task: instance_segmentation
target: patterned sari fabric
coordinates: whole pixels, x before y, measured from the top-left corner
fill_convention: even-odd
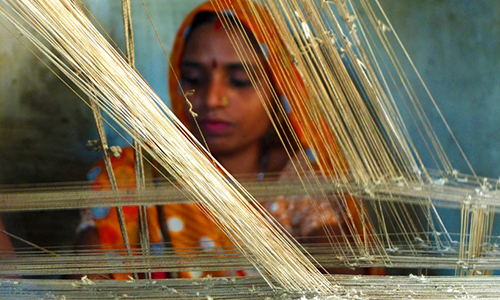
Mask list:
[[[270,18],[264,9],[249,1],[237,0],[218,0],[216,7],[209,2],[199,6],[186,17],[176,36],[171,57],[172,68],[170,71],[169,84],[172,109],[184,125],[189,126],[185,108],[186,102],[176,75],[180,74],[180,62],[185,42],[184,38],[189,35],[190,26],[198,13],[207,12],[236,16],[255,38],[265,52],[266,60],[270,70],[279,63],[285,62],[289,67],[289,78],[283,78],[284,74],[275,74],[271,71],[270,76],[276,91],[282,101],[295,132],[304,147],[308,148],[299,125],[309,121],[297,117],[292,113],[296,109],[301,109],[302,98],[307,96],[300,77],[284,47]],[[148,226],[153,253],[162,253],[165,240],[169,241],[176,254],[189,254],[193,247],[200,247],[204,253],[231,255],[232,244],[221,230],[194,204],[177,204],[160,207],[148,207]],[[322,229],[323,224],[327,224],[333,228],[346,227],[342,219],[342,205],[331,199],[316,200],[316,205],[312,206],[310,196],[295,196],[291,199],[281,196],[264,203],[265,208],[295,237],[303,237]],[[93,217],[98,230],[103,249],[110,250],[123,250],[123,239],[121,235],[115,208],[93,208]],[[121,158],[112,158],[113,167],[118,185],[129,185],[132,189],[135,185],[133,149],[128,148],[124,150]],[[134,248],[139,246],[139,217],[137,207],[124,207],[125,220],[129,239]],[[236,270],[232,271],[194,271],[186,270],[178,273],[179,277],[230,276],[244,275],[251,271]],[[308,158],[300,156],[289,161],[278,177],[278,181],[290,181],[298,178],[293,164],[305,166]],[[104,168],[104,164],[100,162],[93,168],[94,188],[100,189],[110,184]],[[354,227],[361,229],[359,215],[352,211]],[[164,239],[160,230],[162,225],[166,225],[168,238]],[[128,278],[129,274],[112,274],[118,279]],[[289,83],[290,79],[296,82],[292,85],[280,84],[281,80]],[[265,29],[256,26],[257,22],[265,25]],[[317,211],[322,211],[322,218],[318,217]],[[162,277],[161,273],[155,273],[155,277]],[[313,149],[319,153],[325,149]],[[266,33],[266,39],[262,33],[264,29]],[[319,144],[325,144],[323,139]],[[348,207],[352,206],[348,200]]]

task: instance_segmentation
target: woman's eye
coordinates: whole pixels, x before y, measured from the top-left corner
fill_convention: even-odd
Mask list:
[[[232,87],[239,88],[246,88],[252,86],[252,82],[251,77],[247,74],[245,70],[242,66],[239,66],[229,70],[228,75],[228,82]]]
[[[185,84],[192,86],[198,86],[205,83],[207,79],[207,75],[201,68],[194,66],[181,66],[181,75],[182,83]]]
[[[248,87],[251,86],[252,83],[251,83],[250,79],[246,78],[247,79],[234,78],[230,78],[229,81],[232,86],[238,88]]]
[[[204,83],[204,77],[202,76],[183,76],[182,78],[182,82],[186,84],[193,85],[199,85]]]

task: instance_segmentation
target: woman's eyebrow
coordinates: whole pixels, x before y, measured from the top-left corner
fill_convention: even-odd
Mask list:
[[[180,66],[183,67],[191,67],[202,68],[204,67],[202,63],[194,61],[186,60],[185,61],[181,61]]]
[[[256,69],[257,65],[253,63],[252,63],[233,62],[229,63],[222,64],[222,68],[226,70],[227,71],[245,71],[246,69],[247,68],[251,70]],[[206,65],[200,62],[196,61],[188,60],[183,60],[185,61],[181,61],[180,66],[182,68],[190,68],[188,67],[202,69],[207,67]]]
[[[232,63],[226,64],[225,63],[224,68],[229,71],[233,71],[246,70],[247,68],[251,70],[256,68],[257,66],[256,64],[250,63],[243,63],[239,62],[237,63]]]

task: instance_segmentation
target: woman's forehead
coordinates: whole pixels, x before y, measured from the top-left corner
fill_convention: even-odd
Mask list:
[[[188,40],[186,41],[182,57],[182,61],[188,61],[197,62],[207,66],[212,65],[223,65],[240,63],[240,59],[238,54],[242,55],[244,62],[252,64],[261,59],[260,56],[252,44],[245,42],[244,33],[234,29],[225,30],[216,26],[217,22],[212,22],[197,27],[189,36]],[[230,35],[231,39],[227,36]]]

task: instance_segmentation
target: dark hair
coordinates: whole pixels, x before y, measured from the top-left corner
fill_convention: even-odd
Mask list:
[[[191,24],[185,37],[185,44],[188,41],[194,31],[199,27],[203,25],[212,23],[217,21],[219,18],[217,14],[213,12],[208,12],[204,11],[197,14],[194,18]],[[243,24],[240,21],[234,14],[225,13],[223,18],[224,18],[223,24],[228,24],[232,28],[239,28],[243,27],[246,35],[255,49],[259,52],[261,52],[259,45],[253,33]]]
[[[194,17],[193,21],[188,29],[189,31],[185,39],[186,42],[190,37],[193,31],[197,28],[202,25],[211,23],[217,20],[217,16],[215,13],[211,12],[200,12]]]

